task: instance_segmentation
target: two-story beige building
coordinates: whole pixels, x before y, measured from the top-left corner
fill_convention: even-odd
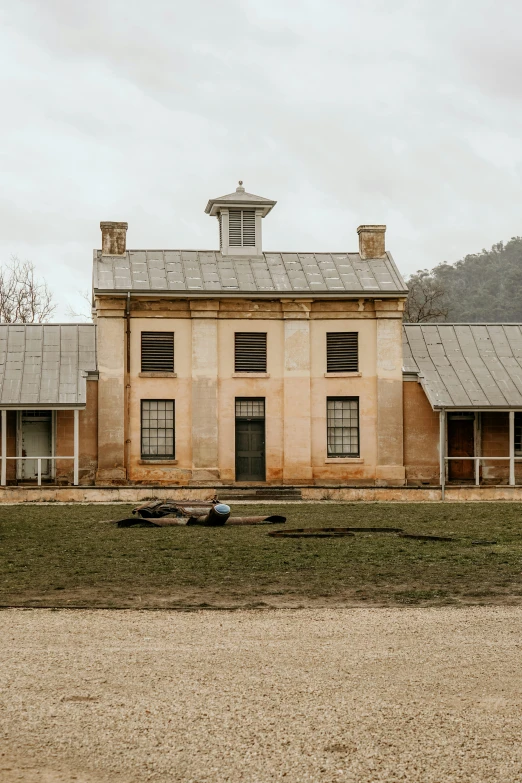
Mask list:
[[[359,252],[264,252],[261,227],[276,202],[247,193],[241,184],[234,193],[208,201],[206,213],[216,219],[220,250],[127,250],[125,223],[102,223],[102,250],[95,253],[93,290],[96,311],[98,384],[98,462],[95,481],[101,485],[117,482],[173,484],[259,482],[275,484],[356,483],[404,483],[403,443],[401,322],[406,286],[390,254],[385,249],[385,226],[359,226]]]

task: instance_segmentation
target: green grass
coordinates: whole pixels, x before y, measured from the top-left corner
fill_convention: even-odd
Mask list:
[[[522,603],[522,507],[518,504],[381,504],[233,506],[233,513],[281,513],[287,516],[287,527],[336,526],[395,526],[410,532],[455,536],[456,542],[446,543],[403,539],[391,534],[361,534],[345,539],[271,539],[266,533],[273,527],[229,528],[115,528],[108,520],[128,516],[132,506],[32,506],[0,507],[0,605],[46,606],[147,607],[359,605],[432,605],[452,603]],[[473,546],[473,539],[497,540],[495,545]]]

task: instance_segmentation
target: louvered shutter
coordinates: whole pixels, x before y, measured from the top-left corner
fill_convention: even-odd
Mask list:
[[[235,333],[235,372],[266,372],[267,362],[267,333],[251,332],[245,333]]]
[[[243,246],[248,247],[254,247],[256,243],[255,240],[255,211],[248,211],[242,210],[243,232]]]
[[[241,210],[231,209],[229,212],[229,247],[255,247],[255,210]]]
[[[240,247],[242,244],[242,227],[241,210],[229,210],[229,245],[232,247]]]
[[[174,372],[174,332],[141,332],[141,372]]]
[[[334,332],[332,333],[327,333],[327,372],[358,372],[358,332]]]

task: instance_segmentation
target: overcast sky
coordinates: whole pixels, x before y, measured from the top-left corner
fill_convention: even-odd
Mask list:
[[[387,223],[387,246],[404,274],[470,253],[522,233],[522,49],[520,45],[522,2],[511,0],[217,0],[0,0],[1,18],[0,57],[2,74],[0,260],[4,264],[12,254],[32,260],[56,293],[60,306],[56,318],[64,320],[68,305],[81,307],[77,292],[91,285],[92,249],[100,247],[99,220],[127,220],[129,248],[218,248],[217,222],[203,213],[208,199],[231,192],[242,178],[248,191],[279,201],[262,225],[264,250],[336,251],[357,249],[356,227],[361,223]]]

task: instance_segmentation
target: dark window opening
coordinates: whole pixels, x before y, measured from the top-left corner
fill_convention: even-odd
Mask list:
[[[141,332],[141,372],[174,372],[174,332]]]
[[[327,340],[327,372],[358,372],[358,332],[331,332],[326,334]]]
[[[235,332],[235,372],[260,372],[265,373],[267,370],[267,334],[260,332]]]

